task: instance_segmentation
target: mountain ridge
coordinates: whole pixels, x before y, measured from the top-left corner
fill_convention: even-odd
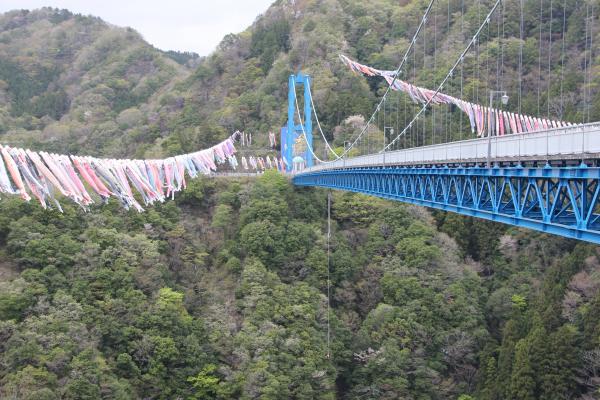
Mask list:
[[[96,147],[100,149],[111,146],[121,148],[117,134],[121,127],[126,133],[140,112],[145,116],[154,111],[157,96],[170,85],[187,77],[190,71],[146,43],[138,33],[129,28],[116,28],[97,18],[73,14],[67,11],[47,8],[34,11],[16,11],[0,15],[0,60],[11,66],[11,74],[5,69],[0,86],[4,88],[4,98],[12,100],[3,104],[0,112],[15,126],[6,133],[6,140],[44,141],[52,147],[52,143],[68,141],[97,141],[91,146],[83,146],[89,151]],[[94,136],[100,136],[111,144],[98,142]],[[30,81],[39,81],[35,86]],[[129,113],[121,114],[131,108]]]
[[[11,196],[0,200],[0,397],[14,399],[326,399],[590,400],[598,397],[600,383],[600,248],[573,240],[347,192],[333,191],[329,222],[326,190],[296,187],[274,170],[253,179],[192,179],[176,198],[148,208],[144,213],[126,212],[115,202],[94,205],[88,214],[66,201],[63,214]],[[328,138],[337,146],[363,126],[386,85],[382,80],[356,76],[337,60],[340,52],[381,69],[396,68],[428,4],[422,0],[278,0],[245,31],[226,36],[213,54],[198,60],[188,69],[146,44],[136,32],[58,10],[14,13],[0,16],[0,141],[40,149],[108,156],[152,157],[197,150],[240,128],[253,132],[254,147],[239,147],[246,155],[265,151],[268,130],[276,130],[286,122],[287,77],[300,69],[312,76],[315,103]],[[511,100],[507,106],[529,112],[548,109],[578,123],[590,103],[590,117],[597,118],[599,67],[586,68],[591,55],[581,22],[590,4],[569,0],[552,13],[537,0],[525,0],[524,41],[518,32],[519,0],[505,0],[506,29],[501,41],[487,30],[464,65],[464,85],[447,85],[448,93],[482,101],[497,84],[517,99],[520,48],[524,57],[522,102]],[[453,0],[434,9],[406,74],[407,80],[424,87],[435,87],[478,24],[489,2]],[[471,134],[459,111],[439,108],[444,123],[419,127],[416,145],[432,138],[465,139]],[[539,34],[567,24],[563,69],[559,38]],[[538,59],[552,60],[550,73],[540,77]],[[405,106],[409,117],[416,107],[399,96],[392,105]],[[89,33],[79,45],[79,32]]]

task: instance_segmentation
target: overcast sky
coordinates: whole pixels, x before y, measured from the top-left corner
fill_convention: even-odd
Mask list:
[[[214,49],[226,34],[240,32],[250,25],[259,14],[263,13],[274,0],[77,0],[0,0],[0,12],[16,9],[33,9],[48,6],[68,9],[72,12],[97,16],[112,24],[125,27],[129,26],[141,33],[147,41],[162,50],[193,51],[205,56]]]

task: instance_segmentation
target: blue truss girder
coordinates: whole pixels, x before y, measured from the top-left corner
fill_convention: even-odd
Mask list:
[[[317,186],[362,193],[485,219],[600,244],[600,168],[582,166],[576,167],[553,168],[548,166],[536,168],[532,167],[481,168],[477,167],[391,167],[332,169],[299,174],[293,177],[294,184],[301,186]]]

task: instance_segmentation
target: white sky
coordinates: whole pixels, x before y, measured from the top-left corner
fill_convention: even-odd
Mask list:
[[[263,13],[274,0],[0,0],[0,13],[16,9],[34,9],[46,6],[58,8],[65,8],[75,13],[98,16],[107,22],[121,27],[131,27],[141,33],[148,42],[160,49],[165,50],[194,51],[201,55],[207,55],[214,50],[223,37],[229,33],[238,33],[250,25],[259,14]]]

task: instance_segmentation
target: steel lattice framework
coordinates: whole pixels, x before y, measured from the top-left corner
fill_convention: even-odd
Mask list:
[[[491,168],[477,167],[452,168],[446,167],[389,167],[336,169],[297,174],[293,179],[294,184],[301,186],[318,186],[351,191],[472,216],[600,244],[600,208],[597,203],[600,192],[600,168],[581,166],[577,167],[557,168],[548,166],[544,168],[522,167]]]

